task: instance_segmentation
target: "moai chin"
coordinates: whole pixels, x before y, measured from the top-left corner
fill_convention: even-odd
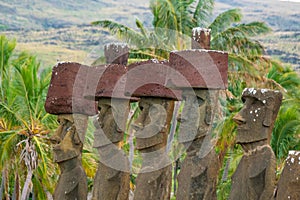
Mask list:
[[[229,200],[247,199],[272,199],[274,194],[275,184],[276,159],[271,147],[269,146],[272,131],[277,114],[281,104],[282,94],[278,91],[263,89],[247,88],[243,91],[242,98],[244,106],[238,114],[234,116],[233,120],[238,124],[237,131],[236,142],[241,145],[245,152],[232,178],[232,185]]]
[[[66,62],[64,63],[59,63],[53,68],[51,81],[45,104],[45,108],[48,113],[57,115],[58,119],[59,125],[54,135],[52,135],[50,139],[54,145],[53,149],[54,153],[54,161],[58,163],[61,173],[53,196],[55,200],[68,199],[87,199],[87,184],[86,175],[82,167],[81,160],[81,154],[83,146],[85,134],[87,127],[88,116],[95,115],[97,111],[95,106],[95,102],[88,101],[83,98],[83,93],[88,67],[77,63]]]
[[[280,177],[277,187],[277,191],[276,198],[274,198],[278,200],[285,199],[289,199],[293,200],[300,199],[300,151],[289,151],[289,154],[285,162],[285,165]]]
[[[187,150],[187,155],[181,166],[180,172],[178,176],[178,188],[176,198],[180,200],[186,200],[199,199],[212,200],[217,198],[216,193],[216,188],[218,176],[218,171],[220,167],[218,158],[214,150],[214,146],[211,142],[211,131],[214,115],[214,111],[217,100],[218,90],[227,88],[228,54],[224,52],[208,50],[210,41],[210,30],[197,28],[193,30],[192,47],[201,49],[196,49],[180,51],[174,51],[170,53],[170,65],[172,69],[168,74],[167,81],[167,86],[177,88],[182,90],[182,98],[184,101],[184,108],[178,120],[180,122],[178,140]]]
[[[174,107],[174,100],[181,96],[177,91],[173,91],[165,87],[164,87],[166,75],[169,65],[166,61],[151,60],[132,64],[128,66],[127,80],[125,89],[126,95],[140,98],[139,105],[141,112],[138,117],[131,126],[135,130],[136,142],[136,148],[141,154],[143,160],[142,162],[142,166],[136,178],[136,188],[134,194],[134,199],[139,200],[165,200],[170,199],[172,168],[166,150],[167,139]]]
[[[105,199],[112,200],[116,199],[121,200],[126,200],[129,198],[130,184],[130,171],[128,158],[121,148],[121,144],[123,143],[124,133],[129,112],[129,105],[131,100],[137,100],[124,96],[125,79],[127,70],[125,65],[119,64],[109,64],[95,67],[88,72],[88,83],[85,92],[85,98],[94,100],[98,102],[98,107],[99,113],[94,123],[96,129],[94,133],[94,146],[98,151],[100,158],[98,169],[94,181],[93,195],[92,200]]]

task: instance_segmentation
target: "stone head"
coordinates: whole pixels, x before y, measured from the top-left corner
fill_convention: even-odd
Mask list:
[[[65,135],[59,144],[55,145],[53,149],[54,151],[54,158],[55,162],[59,163],[65,161],[69,160],[76,157],[80,156],[82,148],[83,148],[83,143],[81,142],[76,130],[76,127],[73,125],[67,129]]]
[[[243,92],[242,98],[244,105],[240,112],[234,116],[233,120],[238,124],[236,142],[239,143],[250,143],[262,141],[269,143],[271,138],[271,135],[275,120],[281,104],[282,98],[282,94],[278,91],[263,89],[246,88]]]
[[[217,95],[217,91],[213,90],[203,89],[197,89],[193,90],[184,90],[182,95],[184,102],[184,107],[180,117],[177,119],[180,123],[180,131],[179,142],[189,142],[195,140],[193,139],[204,137],[210,130],[213,118],[214,103]]]
[[[129,101],[125,99],[115,99],[113,100],[109,98],[103,98],[98,101],[98,108],[99,112],[98,117],[98,122],[100,126],[103,130],[105,132],[116,132],[114,131],[120,132],[124,132],[129,109]]]

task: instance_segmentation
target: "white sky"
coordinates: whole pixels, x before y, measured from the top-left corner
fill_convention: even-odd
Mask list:
[[[296,2],[300,2],[300,0],[279,0],[282,1],[287,1]]]

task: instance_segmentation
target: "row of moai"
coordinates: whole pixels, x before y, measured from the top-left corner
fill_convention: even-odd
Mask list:
[[[88,190],[87,186],[86,175],[81,163],[81,155],[89,116],[95,116],[94,147],[98,150],[100,161],[94,181],[92,195],[92,200],[129,200],[131,167],[128,157],[122,149],[122,145],[131,103],[138,102],[140,113],[131,125],[136,139],[135,149],[141,154],[142,164],[136,179],[136,184],[133,200],[166,200],[170,199],[172,180],[172,160],[168,154],[167,147],[168,136],[173,115],[175,101],[184,101],[184,107],[178,120],[180,123],[178,137],[178,143],[184,148],[186,155],[177,178],[178,186],[175,199],[182,200],[212,200],[217,199],[216,191],[219,171],[221,166],[218,156],[215,152],[212,134],[213,118],[219,91],[227,88],[228,54],[224,52],[209,50],[210,30],[198,28],[193,29],[192,50],[171,51],[169,61],[148,60],[127,65],[129,48],[124,44],[112,44],[105,46],[106,65],[91,67],[71,62],[58,63],[53,69],[51,82],[46,100],[45,107],[47,112],[58,116],[59,127],[51,138],[53,143],[54,161],[58,163],[61,173],[53,196],[55,200],[72,199],[87,199]],[[234,121],[238,124],[236,142],[241,145],[245,152],[232,178],[232,187],[229,199],[233,200],[248,199],[300,199],[299,192],[300,152],[292,152],[276,188],[276,160],[270,145],[271,133],[281,102],[282,96],[280,92],[271,90],[249,88],[244,90],[242,97],[244,104],[243,109],[234,117]]]

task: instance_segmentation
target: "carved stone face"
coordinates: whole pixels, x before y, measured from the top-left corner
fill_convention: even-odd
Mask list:
[[[179,140],[181,142],[188,142],[192,141],[197,138],[205,136],[209,131],[212,118],[212,109],[210,101],[211,101],[208,90],[201,90],[199,89],[194,91],[192,90],[184,90],[182,95],[184,100],[184,107],[180,117],[178,120],[181,124],[180,123]]]
[[[168,100],[159,98],[141,98],[139,105],[141,112],[138,117],[132,125],[133,129],[135,129],[135,135],[137,139],[137,149],[143,149],[155,146],[159,144],[164,144],[166,141],[166,135],[168,123],[169,119],[166,119],[169,117],[168,112],[173,112],[172,108],[171,108],[173,104]]]
[[[271,134],[274,122],[276,118],[280,105],[282,96],[281,97],[281,93],[272,91],[272,90],[247,88],[243,93],[242,98],[244,102],[244,106],[237,115],[234,116],[233,120],[238,124],[236,142],[241,144],[250,143],[261,141],[269,142],[271,138]]]
[[[58,115],[58,119],[59,125],[54,135],[50,139],[54,146],[53,148],[54,152],[54,158],[55,162],[60,162],[68,160],[78,156],[81,154],[81,150],[83,146],[84,139],[87,123],[88,118],[86,115],[76,114],[61,114],[63,115]]]
[[[126,126],[126,122],[128,115],[129,109],[128,100],[121,100],[123,99],[116,100],[106,99],[104,98],[99,100],[98,104],[98,108],[99,112],[97,121],[95,121],[95,126],[102,129],[105,135],[109,141],[113,143],[118,142],[123,140],[123,136]],[[97,131],[95,133],[95,140],[102,140],[103,136],[99,135]],[[101,142],[102,141],[98,141],[98,143]]]
[[[72,159],[73,158],[78,157],[81,153],[81,152],[83,145],[81,142],[75,127],[74,125],[67,129],[67,130],[65,135],[59,144],[55,145],[53,149],[54,151],[54,159],[57,163]]]
[[[266,140],[268,139],[268,135],[269,127],[263,125],[263,122],[266,117],[266,107],[262,102],[255,98],[251,97],[246,97],[245,100],[244,106],[238,114],[234,117],[234,121],[238,124],[237,133],[237,138],[236,136],[237,143],[247,143],[254,142],[262,140]]]

